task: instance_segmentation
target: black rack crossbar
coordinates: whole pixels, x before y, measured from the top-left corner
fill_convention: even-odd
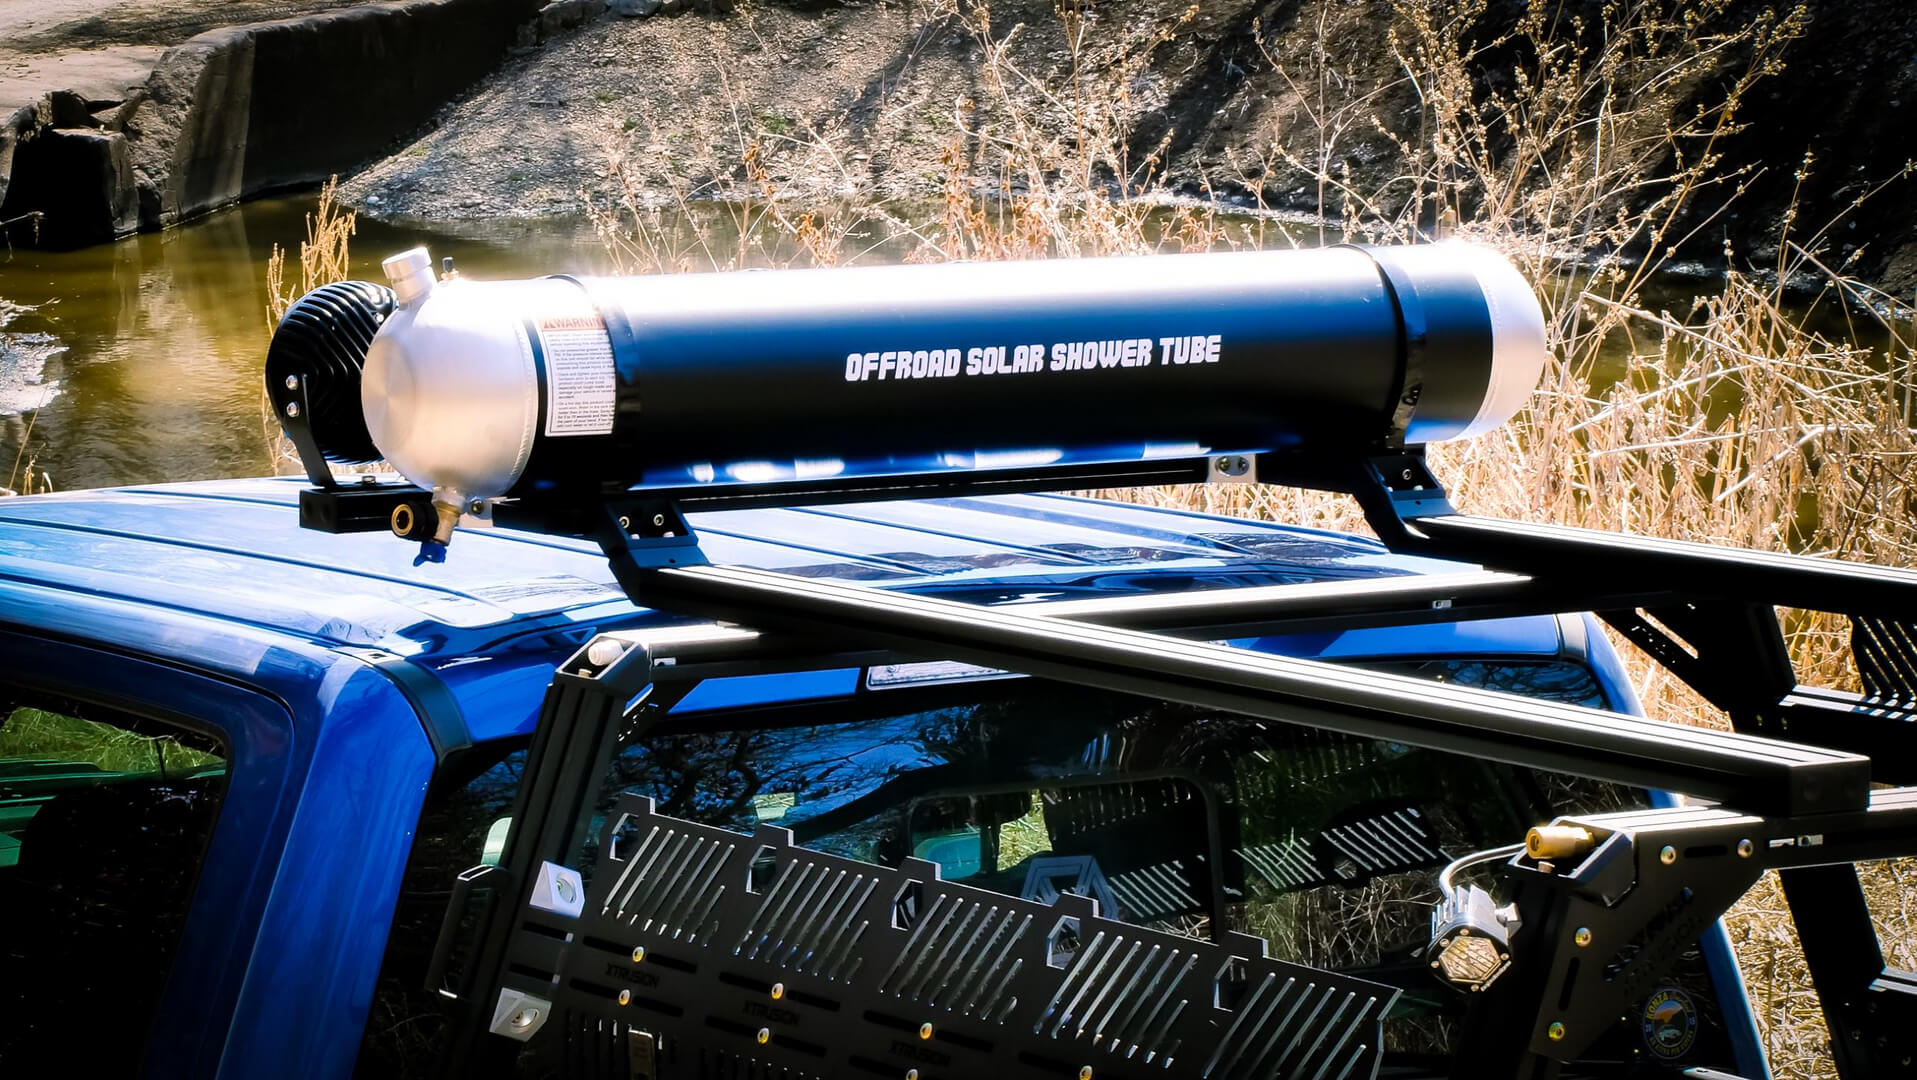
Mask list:
[[[837,634],[841,639],[1250,715],[1631,785],[1686,792],[1756,813],[1808,814],[1862,809],[1869,795],[1870,760],[1858,755],[1372,672],[995,608],[741,568],[701,566],[641,572],[635,583],[646,604],[773,630]]]
[[[1178,636],[1218,639],[1549,614],[1586,607],[1607,610],[1682,602],[1670,595],[1592,588],[1577,592],[1524,575],[1482,570],[1279,585],[1189,590],[1171,594],[1138,594],[1000,604],[998,610]],[[614,632],[614,636],[645,645],[662,663],[654,677],[670,681],[892,664],[923,658],[920,653],[881,648],[815,625],[799,635],[707,622]],[[1917,737],[1917,712],[1909,702],[1881,700],[1824,688],[1797,686],[1770,709],[1776,723],[1748,733],[1789,739],[1871,758],[1874,781],[1898,784],[1917,783],[1917,765],[1900,749]]]
[[[1439,622],[1580,610],[1566,604],[1566,596],[1523,575],[1462,569],[1457,572],[1136,595],[1094,597],[1019,604],[1015,609],[1031,614],[1155,632],[1202,633],[1217,637]]]
[[[1140,594],[1012,603],[998,608],[1023,614],[1162,633],[1220,638],[1270,635],[1556,613],[1564,609],[1556,599],[1532,587],[1525,576],[1469,570],[1446,574],[1412,575],[1283,585],[1201,589],[1174,594]],[[897,661],[901,653],[833,639],[824,628],[811,627],[803,634],[781,635],[738,626],[704,622],[612,632],[618,637],[646,644],[655,655],[679,665],[699,665],[699,677],[806,670]]]
[[[1134,462],[1076,464],[997,469],[969,469],[762,483],[637,487],[629,495],[672,501],[689,513],[768,507],[835,504],[879,500],[922,499],[1201,483],[1209,479],[1213,461],[1205,456]]]
[[[1917,783],[1917,760],[1912,760],[1907,748],[1917,741],[1917,702],[1876,700],[1854,693],[1801,685],[1782,699],[1775,710],[1784,730],[1813,733],[1818,744],[1871,757],[1876,781],[1902,785]]]
[[[851,502],[1004,495],[1041,492],[1086,491],[1202,483],[1228,479],[1332,491],[1348,491],[1366,479],[1364,469],[1353,465],[1363,450],[1351,446],[1349,455],[1272,452],[1253,456],[1234,453],[1106,462],[1083,462],[1000,468],[958,468],[770,481],[761,483],[731,482],[682,485],[662,484],[637,485],[626,490],[625,497],[670,502],[687,512],[840,504]],[[501,505],[509,521],[547,522],[574,509],[564,503],[556,507],[534,499]]]
[[[1216,638],[1260,636],[1550,614],[1576,609],[1559,592],[1537,586],[1529,576],[1479,570],[1446,573],[1124,595],[1000,604],[995,610],[1181,636]],[[784,634],[706,622],[612,632],[617,637],[645,644],[657,657],[671,660],[681,678],[771,673],[895,662],[921,658],[832,637],[826,628],[809,627],[804,634]],[[1612,594],[1606,599],[1617,605],[1652,601],[1650,596]]]
[[[1632,590],[1672,596],[1717,597],[1850,615],[1905,620],[1917,613],[1917,572],[1808,556],[1723,548],[1699,543],[1454,514],[1411,518],[1407,521],[1423,538],[1402,546],[1404,551],[1473,561],[1508,571],[1536,575],[1541,583],[1581,576],[1631,583]],[[1576,606],[1599,608],[1621,606],[1599,601]]]
[[[1864,809],[1819,816],[1813,826],[1801,821],[1767,819],[1713,806],[1691,805],[1599,815],[1580,815],[1575,820],[1608,830],[1637,832],[1678,827],[1689,829],[1732,826],[1758,846],[1759,861],[1767,870],[1838,865],[1906,856],[1911,850],[1913,837],[1917,837],[1917,788],[1891,788],[1872,791]]]

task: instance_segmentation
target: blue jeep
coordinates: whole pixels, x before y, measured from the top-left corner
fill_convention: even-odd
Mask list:
[[[421,565],[388,535],[303,532],[292,510],[303,482],[278,478],[88,492],[0,500],[0,1075],[338,1077],[432,1075],[457,1049],[461,910],[448,904],[462,871],[497,860],[553,669],[603,631],[698,632],[686,619],[633,607],[593,543],[494,527],[463,534],[455,559]],[[1089,892],[1110,917],[1203,940],[1229,930],[1264,938],[1272,956],[1401,988],[1384,1021],[1384,1077],[1445,1075],[1465,997],[1431,977],[1424,951],[1438,868],[1560,814],[1667,804],[1665,794],[942,662],[873,662],[775,675],[711,673],[613,752],[606,791],[576,824],[590,851],[619,792],[638,792],[672,818],[746,832],[777,824],[802,846],[887,867],[924,859],[944,877],[1009,895]],[[693,521],[713,562],[993,605],[1455,573],[1459,564],[1392,554],[1374,541],[1284,526],[1048,494],[696,514]],[[1628,713],[1639,709],[1617,657],[1590,615],[1555,615],[1231,639],[1234,645]],[[1697,1066],[1767,1076],[1744,988],[1716,923],[1564,1076],[1674,1075]],[[497,1044],[474,1072],[594,1074]],[[1236,807],[1223,814],[1206,785],[1219,776],[1235,785]]]

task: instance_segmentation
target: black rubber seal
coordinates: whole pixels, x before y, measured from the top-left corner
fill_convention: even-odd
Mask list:
[[[1362,245],[1338,245],[1363,252],[1373,260],[1397,315],[1399,363],[1399,377],[1392,393],[1392,411],[1384,446],[1394,449],[1402,447],[1424,390],[1424,365],[1428,334],[1423,307],[1415,285],[1407,274],[1379,259],[1375,249]]]
[[[1392,259],[1393,249],[1346,244],[1368,254],[1376,266],[1397,310],[1400,328],[1401,376],[1395,397],[1389,446],[1436,441],[1461,433],[1477,417],[1491,388],[1494,340],[1490,309],[1477,276],[1462,267],[1415,275]]]

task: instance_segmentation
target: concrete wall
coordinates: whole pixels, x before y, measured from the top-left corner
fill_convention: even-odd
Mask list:
[[[23,107],[7,115],[0,116],[0,206],[5,206],[16,149],[21,138],[34,127],[35,111],[29,107]],[[4,215],[0,215],[0,220],[5,220]]]
[[[494,70],[539,13],[543,0],[402,0],[205,32],[163,53],[141,92],[123,102],[87,102],[76,118],[54,117],[51,98],[35,110],[0,118],[0,220],[38,211],[41,244],[68,247],[98,242],[135,230],[162,228],[262,192],[311,184],[375,159],[427,123],[441,106]]]

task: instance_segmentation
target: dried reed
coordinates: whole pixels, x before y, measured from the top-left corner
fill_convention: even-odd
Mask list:
[[[267,330],[270,337],[293,303],[300,297],[322,285],[347,280],[351,277],[349,249],[356,225],[357,213],[340,205],[336,198],[338,178],[330,177],[319,191],[316,209],[305,216],[306,236],[299,248],[299,279],[296,287],[288,282],[286,253],[277,243],[272,246],[267,265]],[[275,475],[300,472],[302,466],[290,439],[285,437],[269,396],[263,388],[261,395],[262,438],[270,468]]]
[[[301,296],[322,285],[345,280],[350,276],[349,247],[356,228],[356,211],[342,207],[337,200],[337,176],[329,178],[319,190],[316,209],[305,216],[306,234],[299,251],[300,278],[296,289],[286,281],[286,253],[277,243],[272,246],[267,266],[268,310],[268,333],[276,328],[290,306]]]

